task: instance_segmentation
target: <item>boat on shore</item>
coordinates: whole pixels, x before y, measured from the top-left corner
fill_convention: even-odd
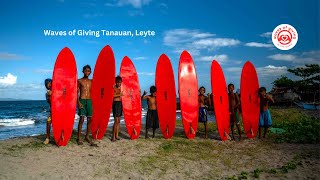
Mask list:
[[[318,103],[314,103],[300,102],[294,102],[298,107],[308,110],[319,110],[320,108],[320,104]]]

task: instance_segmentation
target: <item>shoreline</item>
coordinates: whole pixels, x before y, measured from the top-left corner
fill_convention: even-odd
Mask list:
[[[140,138],[135,140],[129,139],[125,125],[121,124],[120,141],[111,142],[112,128],[108,128],[103,140],[94,141],[99,147],[93,147],[85,142],[80,146],[76,144],[77,132],[73,130],[73,134],[67,146],[58,148],[51,135],[51,142],[47,145],[42,144],[45,138],[45,134],[34,136],[13,138],[0,141],[0,179],[201,179],[236,179],[240,178],[253,179],[320,179],[320,157],[319,134],[320,122],[307,112],[296,109],[272,109],[272,114],[274,118],[274,127],[294,130],[295,133],[277,134],[269,133],[267,138],[261,139],[247,139],[243,133],[243,140],[238,141],[238,135],[236,130],[236,141],[220,141],[215,122],[208,122],[209,132],[209,139],[204,139],[204,125],[199,124],[196,137],[191,140],[186,138],[181,121],[178,120],[173,138],[167,140],[163,138],[161,131],[157,129],[155,139],[144,139],[145,129],[141,129]],[[313,132],[309,136],[306,131]],[[84,139],[84,131],[81,138]],[[149,130],[149,135],[153,134]]]
[[[199,133],[195,139],[191,140],[186,139],[181,124],[177,124],[174,138],[165,140],[158,128],[155,139],[144,139],[144,130],[140,135],[140,139],[132,140],[127,136],[125,126],[121,125],[120,141],[110,142],[111,128],[108,128],[106,135],[102,140],[94,141],[99,147],[91,147],[87,142],[80,146],[76,144],[76,137],[74,133],[67,146],[61,147],[56,146],[51,137],[50,145],[43,145],[44,135],[14,138],[0,141],[0,179],[73,179],[77,178],[88,179],[94,178],[103,179],[193,179],[201,178],[214,179],[224,179],[247,176],[250,180],[256,176],[263,179],[270,178],[301,179],[307,177],[314,179],[320,178],[319,168],[320,164],[320,148],[318,144],[292,144],[286,143],[276,144],[270,139],[249,139],[245,138],[241,141],[220,141],[210,132],[210,139],[204,139],[204,132],[200,129]]]

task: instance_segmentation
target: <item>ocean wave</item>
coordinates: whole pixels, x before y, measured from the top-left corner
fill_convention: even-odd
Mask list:
[[[31,125],[35,123],[35,120],[31,119],[17,118],[13,118],[15,119],[0,119],[0,127],[3,126],[22,126]]]

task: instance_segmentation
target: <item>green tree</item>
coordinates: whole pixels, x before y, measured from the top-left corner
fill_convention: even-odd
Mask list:
[[[313,98],[314,102],[317,98],[316,95],[319,94],[320,82],[320,68],[319,64],[306,64],[305,67],[301,67],[293,69],[288,69],[288,72],[292,73],[301,78],[302,80],[295,81],[295,85],[298,89],[298,90],[302,91],[305,98],[303,99],[306,100],[311,100],[308,98],[308,94],[313,94]]]
[[[281,77],[276,79],[273,83],[276,87],[281,88],[287,87],[288,88],[293,88],[295,83],[294,81],[285,76],[281,76]]]

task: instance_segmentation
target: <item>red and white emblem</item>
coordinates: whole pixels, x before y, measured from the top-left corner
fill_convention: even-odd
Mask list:
[[[296,44],[298,40],[298,34],[295,28],[292,26],[288,24],[282,24],[280,25],[279,25],[273,30],[272,37],[273,44],[279,49],[282,50],[289,50],[293,48]]]

